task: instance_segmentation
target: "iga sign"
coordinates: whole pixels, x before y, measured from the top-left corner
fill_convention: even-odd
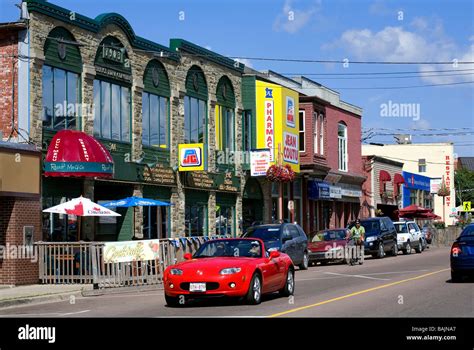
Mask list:
[[[179,171],[204,171],[204,160],[203,153],[204,146],[201,142],[200,144],[178,144],[179,164]]]
[[[298,136],[294,134],[286,132],[284,132],[284,139],[283,156],[283,160],[290,163],[294,164],[298,164],[299,155],[298,140]]]
[[[274,155],[274,107],[273,100],[265,100],[265,108],[264,112],[265,122],[265,140],[266,146],[270,151],[270,161],[274,160],[273,153]]]
[[[265,176],[267,171],[270,166],[270,161],[271,153],[269,149],[263,149],[259,150],[252,150],[250,154],[251,175],[252,177],[261,176]]]
[[[293,128],[295,127],[295,116],[294,99],[291,97],[287,96],[286,99],[286,125]]]

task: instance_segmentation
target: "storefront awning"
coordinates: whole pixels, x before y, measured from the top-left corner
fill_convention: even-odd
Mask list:
[[[97,140],[93,137],[81,131],[69,130],[60,130],[53,138],[49,146],[44,164],[44,175],[56,177],[92,177],[111,178],[113,175],[114,167],[113,160],[108,150]]]
[[[384,170],[380,170],[379,174],[379,178],[380,182],[384,182],[391,181],[391,177],[389,173],[388,172]]]
[[[400,185],[405,183],[405,181],[402,175],[398,173],[397,172],[394,176],[394,184],[396,185]]]

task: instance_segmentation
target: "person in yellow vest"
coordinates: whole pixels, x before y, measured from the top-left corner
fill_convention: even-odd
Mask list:
[[[358,245],[363,245],[363,243],[365,239],[365,230],[364,228],[361,224],[359,219],[357,219],[354,226],[351,228],[350,233],[350,238],[354,239],[355,243]]]

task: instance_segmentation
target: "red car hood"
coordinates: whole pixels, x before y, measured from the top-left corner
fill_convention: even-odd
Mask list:
[[[313,242],[308,244],[308,248],[313,252],[324,252],[332,248],[337,247],[339,246],[344,247],[348,244],[346,240],[335,240],[333,241],[329,241]]]
[[[189,271],[204,270],[209,273],[219,273],[223,268],[239,267],[243,268],[250,265],[253,265],[262,258],[233,257],[211,257],[209,258],[203,258],[187,260],[174,265],[169,267],[168,269],[173,268],[178,268],[184,271],[182,272]]]

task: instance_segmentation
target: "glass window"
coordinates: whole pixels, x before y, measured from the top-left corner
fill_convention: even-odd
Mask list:
[[[228,206],[218,206],[216,213],[216,234],[221,235],[230,235],[234,236],[235,234],[234,227],[233,222],[234,224],[234,212],[235,208]]]
[[[347,171],[347,126],[342,123],[338,123],[338,158],[339,170],[342,171]]]
[[[164,206],[160,206],[156,207],[148,206],[143,208],[143,234],[146,239],[156,239],[167,238],[168,234],[169,227],[168,223],[169,213],[169,207]]]
[[[168,102],[167,98],[147,93],[143,93],[142,100],[142,109],[143,127],[142,140],[144,145],[164,148],[168,148]]]
[[[204,143],[206,135],[205,125],[206,123],[206,115],[207,111],[206,106],[206,102],[192,97],[186,96],[185,99],[185,128],[184,143]]]
[[[42,118],[44,127],[51,128],[55,130],[68,129],[75,129],[77,126],[77,117],[79,117],[79,111],[78,104],[80,91],[78,74],[45,65],[43,68],[43,79],[42,83],[43,95],[42,101],[43,105],[43,109]]]
[[[185,205],[185,216],[186,236],[202,236],[207,235],[207,205]]]
[[[243,150],[246,151],[250,151],[252,148],[252,139],[251,134],[252,130],[251,117],[251,111],[247,110],[243,112]]]
[[[318,121],[318,117],[317,113],[313,113],[313,127],[314,125],[313,134],[313,147],[314,147],[313,151],[316,155],[318,153],[318,149],[319,141],[318,136],[319,138],[318,129],[319,131]]]
[[[418,162],[418,168],[419,168],[418,172],[424,172],[428,171],[426,169],[426,159],[419,159]]]
[[[300,152],[304,152],[305,150],[305,111],[299,111],[299,150]]]
[[[94,80],[94,101],[95,105],[94,128],[94,135],[102,138],[116,140],[126,142],[130,142],[130,92],[129,88],[98,80]]]
[[[234,132],[234,112],[232,109],[220,106],[216,106],[217,114],[217,122],[218,128],[216,131],[217,141],[216,145],[218,150],[224,150],[228,149],[230,151],[234,150],[235,137]]]
[[[319,118],[319,153],[322,155],[324,155],[324,115],[320,113]]]

